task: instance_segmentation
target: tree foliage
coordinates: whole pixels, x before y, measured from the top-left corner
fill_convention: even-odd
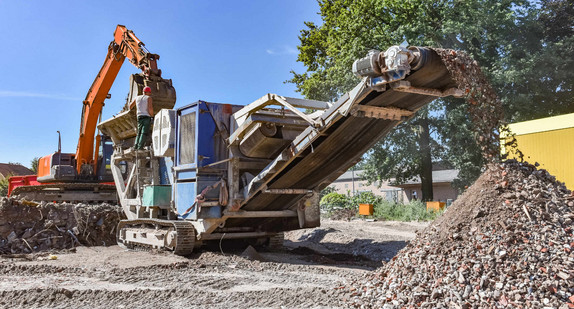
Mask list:
[[[30,162],[30,169],[35,173],[37,173],[38,169],[39,157],[34,157]]]
[[[293,74],[291,81],[306,98],[321,100],[334,100],[357,84],[359,80],[353,76],[350,69],[354,60],[363,56],[371,49],[383,50],[407,40],[410,45],[442,47],[465,50],[477,60],[499,94],[504,105],[506,121],[520,121],[572,111],[574,106],[572,91],[574,84],[574,71],[565,69],[574,65],[574,10],[569,0],[543,0],[537,3],[524,0],[440,0],[436,1],[356,0],[319,0],[321,24],[305,23],[306,29],[301,30],[298,60],[306,66],[306,72]],[[371,150],[364,161],[365,175],[371,181],[395,179],[397,183],[423,174],[423,162],[430,157],[434,161],[446,161],[460,170],[457,185],[462,187],[471,183],[480,174],[484,161],[475,142],[473,128],[465,103],[459,99],[437,100],[407,123],[401,124]],[[428,125],[430,151],[426,152],[421,149],[421,134],[425,129],[424,125]]]
[[[9,177],[13,175],[10,174],[8,176],[7,174],[4,178],[0,179],[0,197],[2,197],[7,196],[9,187]]]

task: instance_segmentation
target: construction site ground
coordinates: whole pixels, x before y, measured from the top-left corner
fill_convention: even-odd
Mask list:
[[[533,165],[510,160],[504,163],[490,165],[483,175],[432,223],[371,222],[367,220],[342,221],[324,220],[319,228],[287,232],[282,249],[266,251],[250,247],[239,249],[238,241],[212,243],[209,248],[201,248],[186,258],[160,252],[140,252],[126,251],[117,246],[99,246],[113,243],[109,238],[115,225],[104,224],[118,219],[117,208],[110,205],[41,204],[5,199],[0,200],[0,238],[0,308],[350,308],[478,308],[530,308],[559,309],[574,308],[574,194],[545,170],[539,170]]]
[[[0,255],[0,307],[23,308],[82,308],[86,307],[129,308],[317,308],[348,307],[342,288],[352,281],[359,279],[382,265],[382,261],[388,261],[415,236],[415,231],[425,229],[427,222],[371,222],[364,220],[342,221],[323,220],[320,228],[301,230],[286,233],[283,250],[274,251],[257,250],[253,249],[229,251],[225,246],[199,250],[188,258],[160,252],[140,252],[128,251],[116,246],[77,247],[74,251],[28,254],[12,254]]]

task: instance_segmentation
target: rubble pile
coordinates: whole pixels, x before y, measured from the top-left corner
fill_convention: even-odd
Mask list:
[[[493,165],[440,217],[388,263],[365,279],[356,281],[345,289],[346,298],[354,307],[395,308],[574,308],[574,198],[569,190],[545,170],[537,170],[535,166],[515,161],[508,161],[501,164]]]
[[[102,245],[106,246],[116,244],[115,235],[115,229],[119,221],[123,218],[123,214],[119,206],[106,204],[96,204],[92,205],[84,204],[34,202],[5,198],[0,198],[0,254],[21,253],[28,253],[56,249],[66,249],[73,248],[79,245]]]
[[[340,220],[349,221],[353,218],[357,216],[357,209],[337,209],[339,210],[334,210],[328,217],[332,220]]]

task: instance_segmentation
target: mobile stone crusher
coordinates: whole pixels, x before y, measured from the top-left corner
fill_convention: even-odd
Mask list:
[[[137,132],[134,111],[127,110],[99,124],[98,128],[112,139],[114,145],[111,166],[121,205],[128,219],[118,223],[117,243],[128,248],[155,248],[169,250],[179,255],[186,255],[199,245],[223,239],[245,239],[261,244],[282,241],[283,231],[320,226],[319,192],[357,162],[365,152],[397,125],[413,116],[415,112],[437,97],[462,95],[441,59],[432,48],[393,46],[384,52],[373,51],[353,64],[353,72],[362,79],[354,89],[333,103],[285,97],[269,93],[246,106],[199,101],[173,110],[175,100],[160,100],[162,92],[140,75],[134,75],[128,100],[141,93],[144,86],[151,86],[155,102],[161,102],[155,109],[164,108],[155,115],[152,134],[152,147],[142,151],[131,150]]]

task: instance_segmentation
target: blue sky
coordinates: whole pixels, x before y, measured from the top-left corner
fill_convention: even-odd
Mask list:
[[[160,55],[159,65],[164,77],[172,79],[177,93],[176,108],[198,100],[246,105],[267,93],[299,97],[294,86],[283,82],[291,77],[290,70],[304,71],[302,64],[296,62],[299,30],[304,29],[304,21],[320,22],[316,0],[255,0],[235,1],[231,0],[175,1],[18,1],[0,0],[0,56],[0,107],[2,111],[0,121],[0,163],[19,162],[28,167],[33,158],[50,154],[57,150],[57,130],[62,132],[62,151],[74,153],[77,145],[82,102],[102,64],[117,24],[123,24],[144,42],[149,51]],[[130,74],[138,73],[138,69],[126,61],[123,66],[110,92],[112,97],[106,101],[103,114],[105,119],[118,112],[124,104],[128,89]]]

